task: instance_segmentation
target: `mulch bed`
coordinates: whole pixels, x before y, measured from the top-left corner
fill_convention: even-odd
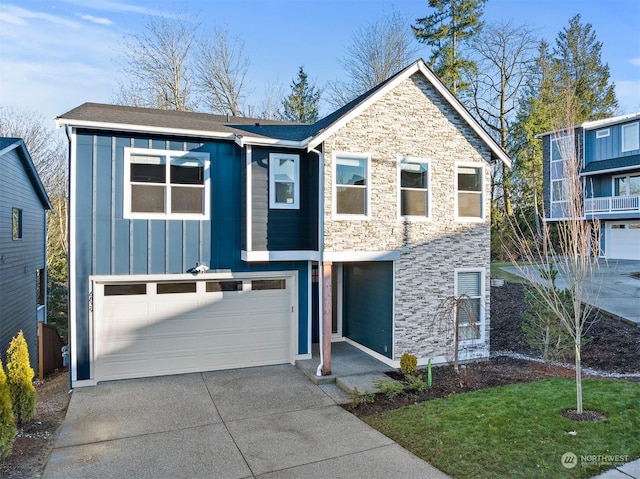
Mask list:
[[[458,374],[449,366],[434,367],[432,372],[433,386],[422,392],[388,398],[382,394],[377,394],[373,403],[361,405],[355,408],[347,406],[352,413],[361,416],[375,414],[415,403],[485,388],[557,377],[574,378],[576,373],[573,369],[559,365],[547,365],[541,362],[498,355],[488,359],[462,365]],[[586,335],[591,340],[582,350],[582,366],[606,373],[640,373],[640,327],[601,314],[597,314]],[[522,284],[507,283],[502,287],[491,287],[491,334],[490,343],[491,351],[506,351],[534,357],[538,355],[527,343],[521,328],[521,315],[524,305],[524,288]],[[388,373],[393,379],[402,379],[400,373]],[[420,370],[421,374],[426,383],[426,370]],[[627,380],[640,381],[640,376]],[[567,416],[571,417],[571,411],[566,411]],[[586,371],[583,377],[590,377]],[[594,416],[591,420],[601,419]]]

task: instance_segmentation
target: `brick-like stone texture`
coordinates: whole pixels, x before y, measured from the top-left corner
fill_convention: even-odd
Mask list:
[[[324,145],[325,161],[325,252],[400,250],[401,256],[395,265],[394,344],[393,359],[398,360],[405,351],[425,360],[431,357],[440,362],[451,358],[452,332],[442,333],[436,325],[444,318],[437,318],[438,305],[446,298],[454,296],[454,269],[459,268],[483,268],[485,273],[485,307],[484,340],[468,347],[462,354],[475,357],[488,355],[489,331],[490,201],[490,149],[420,73],[416,73],[389,92],[325,141]],[[365,153],[371,155],[370,198],[370,219],[337,219],[332,216],[332,164],[335,153]],[[405,221],[398,217],[398,159],[401,155],[429,159],[431,167],[431,220]],[[484,204],[485,220],[480,222],[456,221],[455,206],[456,162],[476,163],[484,166]],[[452,316],[444,319],[447,326],[451,326]]]

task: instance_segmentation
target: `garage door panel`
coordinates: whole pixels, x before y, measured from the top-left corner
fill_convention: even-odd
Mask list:
[[[640,223],[614,223],[608,225],[608,234],[606,248],[606,252],[607,258],[616,259],[629,259],[640,260]]]
[[[155,294],[156,286],[152,284],[146,288],[151,294],[116,295],[102,297],[94,317],[96,340],[95,354],[96,364],[95,375],[97,380],[129,378],[283,363],[291,362],[291,340],[293,292],[289,289],[271,290],[246,290],[242,291],[206,292],[205,285],[200,285],[195,293]]]

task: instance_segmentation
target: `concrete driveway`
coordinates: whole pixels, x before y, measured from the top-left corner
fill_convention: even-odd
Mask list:
[[[299,478],[371,478],[375,477],[444,478],[448,476],[421,460],[344,410],[292,365],[275,366],[100,383],[95,387],[77,389],[73,393],[67,414],[44,474],[44,479],[65,478],[245,478],[257,477]]]
[[[595,307],[612,315],[640,326],[640,278],[634,277],[631,273],[640,273],[640,261],[634,260],[608,260],[600,259],[592,277],[588,284],[588,301]],[[569,285],[565,278],[559,273],[556,283],[559,288],[565,288]],[[502,268],[511,273],[521,276],[524,275],[516,268],[511,266]],[[537,266],[525,266],[533,276],[537,276]]]

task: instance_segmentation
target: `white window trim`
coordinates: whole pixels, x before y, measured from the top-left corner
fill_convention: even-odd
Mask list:
[[[553,186],[555,182],[560,182],[566,184],[566,178],[562,177],[564,178],[555,179],[551,179],[550,182],[550,202],[553,203],[565,203],[569,200],[567,199],[554,199],[554,188]],[[565,187],[564,185],[562,189],[566,190],[566,185]],[[566,195],[566,191],[565,192],[565,197]]]
[[[621,178],[625,178],[629,181],[626,182],[626,193],[623,195],[617,195],[620,196],[630,196],[629,188],[630,186],[630,178],[633,177],[640,176],[640,173],[635,172],[637,173],[630,173],[612,176],[612,187],[611,192],[612,192],[611,196],[615,198],[615,183],[616,179]]]
[[[270,153],[269,156],[269,209],[300,209],[300,156],[296,154]],[[294,161],[294,186],[293,190],[294,199],[293,203],[280,203],[276,201],[276,188],[275,169],[271,167],[277,159],[286,159]]]
[[[477,345],[486,341],[486,289],[486,283],[485,282],[486,272],[485,268],[454,268],[454,294],[455,298],[458,298],[458,273],[465,272],[471,272],[480,273],[480,318],[479,322],[480,336],[478,339],[464,340],[459,340],[459,346]],[[452,318],[455,326],[455,317]]]
[[[627,124],[621,126],[621,152],[634,151],[640,149],[640,129],[639,131],[640,122],[635,122]],[[638,139],[638,144],[636,144],[634,148],[624,149],[625,141],[625,132],[634,126],[636,131],[636,136]]]
[[[430,221],[432,217],[431,214],[432,209],[431,198],[431,163],[429,159],[409,156],[398,156],[397,173],[397,216],[399,220],[413,222]],[[427,215],[402,215],[402,191],[403,187],[401,185],[401,167],[402,163],[421,163],[427,165],[427,185],[426,189],[427,197]],[[423,189],[407,188],[413,190],[421,190]]]
[[[371,220],[371,153],[355,153],[338,151],[332,154],[332,219],[338,219],[361,220]],[[336,181],[337,159],[341,158],[366,159],[366,175],[365,198],[365,214],[341,214],[337,213],[337,183]]]
[[[610,128],[605,128],[596,131],[596,139],[598,139],[605,138],[610,136]]]
[[[208,220],[210,216],[210,160],[209,153],[203,152],[143,148],[136,148],[124,147],[124,172],[123,195],[123,218],[128,219],[153,219],[176,220]],[[204,211],[200,214],[181,213],[177,214],[165,212],[161,213],[135,212],[131,212],[131,204],[130,157],[137,154],[146,155],[166,156],[166,160],[167,170],[170,166],[170,157],[174,157],[188,156],[198,158],[204,160]],[[167,179],[171,178],[168,174]]]
[[[454,211],[455,221],[458,222],[475,223],[484,222],[486,218],[486,213],[485,202],[486,198],[485,183],[485,165],[477,162],[455,162],[454,169]],[[481,189],[480,193],[481,199],[481,217],[467,217],[458,215],[458,169],[461,167],[472,167],[481,170]]]
[[[557,162],[562,162],[563,160],[562,156],[560,154],[560,158],[554,159],[553,154],[554,149],[553,148],[553,144],[554,142],[558,142],[567,139],[569,139],[569,135],[563,135],[565,136],[553,137],[550,140],[550,148],[549,153],[550,163]],[[559,147],[558,150],[560,151]]]

